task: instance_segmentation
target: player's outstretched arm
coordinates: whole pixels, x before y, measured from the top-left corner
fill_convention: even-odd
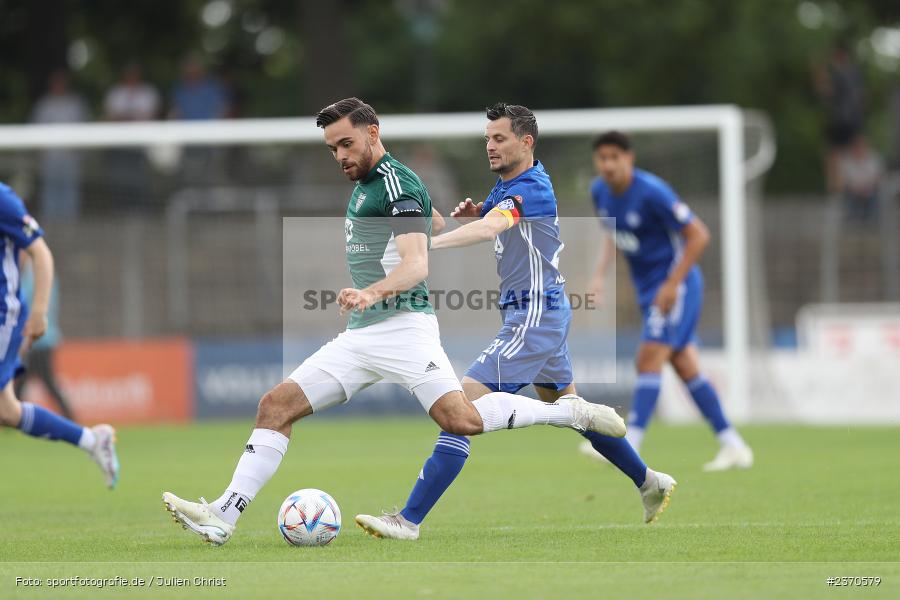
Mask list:
[[[432,249],[442,249],[467,246],[491,240],[504,231],[518,223],[522,211],[521,204],[522,200],[520,196],[509,196],[499,203],[482,218],[464,225],[450,232],[443,234],[432,239]]]
[[[432,211],[432,235],[435,236],[441,233],[446,227],[446,222],[444,218],[437,210],[433,208]]]
[[[399,235],[394,238],[400,259],[400,263],[383,279],[378,281],[362,290],[347,288],[341,291],[338,297],[338,302],[343,312],[350,310],[363,310],[384,299],[403,293],[427,278],[428,274],[428,259],[427,238],[424,233],[411,232]]]
[[[432,249],[442,249],[468,246],[494,239],[500,233],[510,227],[504,216],[491,212],[483,218],[460,227],[450,232],[432,238]]]
[[[34,276],[34,292],[29,317],[23,332],[25,343],[29,344],[43,335],[47,326],[47,312],[49,304],[53,278],[54,261],[51,251],[43,238],[36,238],[25,250],[31,259]]]
[[[611,232],[604,230],[599,259],[595,272],[590,283],[587,292],[593,296],[594,302],[599,304],[602,300],[604,289],[604,282],[608,271],[616,256],[616,249],[613,236]]]
[[[669,277],[679,283],[684,280],[690,270],[697,262],[702,255],[710,240],[710,235],[708,229],[705,225],[698,217],[695,216],[682,230],[682,234],[685,240],[682,258],[672,271]]]
[[[677,291],[678,287],[702,255],[710,240],[710,235],[706,225],[695,215],[682,229],[681,233],[685,241],[682,257],[672,270],[669,276],[658,292],[654,302],[664,313],[668,313],[677,299]]]

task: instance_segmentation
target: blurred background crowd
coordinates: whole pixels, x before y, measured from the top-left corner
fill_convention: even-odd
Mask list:
[[[760,109],[771,115],[778,133],[779,159],[767,181],[774,192],[812,192],[842,189],[864,206],[879,173],[900,163],[900,6],[875,0],[849,2],[760,0],[746,3],[708,3],[685,0],[663,3],[523,0],[512,5],[486,4],[470,0],[422,0],[305,2],[301,0],[187,0],[180,2],[134,1],[126,7],[108,0],[5,0],[0,28],[0,122],[227,118],[310,115],[326,103],[354,92],[386,113],[476,110],[500,98],[525,104],[535,109],[728,103]],[[72,198],[59,199],[59,210],[72,211]]]

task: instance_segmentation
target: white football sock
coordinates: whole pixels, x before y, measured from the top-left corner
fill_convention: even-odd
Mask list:
[[[567,427],[573,424],[573,416],[568,406],[555,403],[551,404],[521,396],[503,392],[493,392],[476,399],[473,404],[483,419],[483,432],[526,427],[536,424],[547,424],[559,427]]]
[[[645,430],[635,425],[629,424],[627,427],[625,438],[634,449],[638,452],[642,443],[645,432]]]
[[[224,493],[210,505],[222,519],[231,524],[235,524],[243,511],[261,489],[276,472],[285,453],[289,442],[287,437],[273,430],[263,429],[254,429],[236,468],[231,482]]]
[[[235,525],[243,511],[250,502],[250,500],[247,496],[227,489],[220,497],[209,505],[216,515],[231,525]]]
[[[91,452],[96,444],[96,436],[92,429],[88,427],[82,427],[82,433],[79,439],[78,446],[86,451]]]
[[[728,427],[717,434],[717,438],[721,446],[726,446],[731,445],[739,447],[744,447],[746,444],[742,437],[734,427]]]

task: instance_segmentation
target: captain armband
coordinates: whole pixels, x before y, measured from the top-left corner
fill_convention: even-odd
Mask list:
[[[490,211],[501,213],[507,220],[508,224],[508,228],[515,226],[520,220],[523,213],[521,196],[506,196]]]

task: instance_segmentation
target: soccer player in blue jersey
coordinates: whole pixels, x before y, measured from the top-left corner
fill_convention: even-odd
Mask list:
[[[460,247],[493,240],[500,283],[500,302],[503,322],[499,333],[470,366],[462,380],[464,393],[472,401],[492,392],[515,393],[532,383],[542,401],[551,403],[576,391],[566,340],[571,320],[571,307],[564,289],[565,280],[558,269],[562,243],[560,239],[556,198],[550,178],[543,165],[533,157],[538,132],[536,118],[526,107],[500,103],[488,109],[485,139],[490,169],[500,177],[485,201],[476,205],[470,198],[460,204],[451,215],[465,225],[432,239],[431,249]],[[468,438],[441,432],[431,457],[426,461],[402,512],[381,516],[357,515],[357,523],[374,536],[398,539],[418,539],[420,523],[461,470],[470,451]],[[653,522],[665,508],[677,482],[669,475],[650,470],[626,440],[586,431],[587,442],[632,479],[641,494],[646,522]],[[513,428],[517,415],[511,415],[509,427]]]
[[[607,236],[592,285],[592,292],[600,297],[605,273],[615,258],[616,246],[626,256],[644,320],[642,338],[637,357],[638,378],[629,419],[627,437],[633,447],[639,449],[659,396],[662,367],[669,362],[687,387],[698,408],[717,435],[721,448],[715,459],[704,466],[706,471],[718,471],[733,468],[749,468],[753,462],[752,451],[724,415],[717,393],[700,369],[695,332],[702,308],[703,277],[697,262],[709,241],[709,232],[703,223],[662,179],[634,166],[634,155],[629,137],[612,130],[595,138],[593,158],[598,177],[591,184],[591,193],[596,210],[606,227],[615,227],[612,236]]]
[[[3,244],[3,267],[0,273],[0,389],[0,426],[15,428],[32,437],[54,441],[61,440],[85,450],[100,467],[109,488],[116,486],[119,474],[119,465],[115,449],[115,432],[110,425],[99,425],[92,428],[84,427],[34,404],[19,401],[15,396],[13,379],[23,368],[20,358],[20,351],[27,351],[31,344],[43,335],[47,327],[47,314],[53,278],[53,257],[43,238],[43,232],[36,221],[28,214],[22,201],[10,187],[0,182],[0,238]],[[21,250],[27,253],[32,262],[34,275],[34,289],[30,313],[19,287],[18,254]]]

